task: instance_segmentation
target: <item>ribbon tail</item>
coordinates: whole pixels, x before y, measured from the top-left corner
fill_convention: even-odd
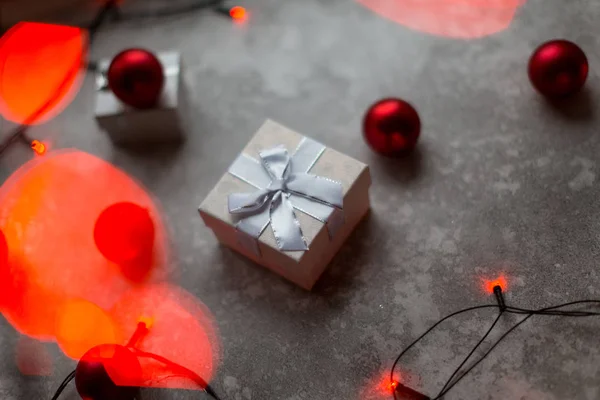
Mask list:
[[[290,200],[294,208],[320,221],[325,224],[328,230],[329,237],[332,239],[345,223],[345,216],[343,210],[338,208],[327,205],[326,204],[313,201],[308,198],[299,195],[291,194],[290,196]]]
[[[238,233],[238,242],[243,247],[257,255],[261,255],[258,244],[258,239],[269,223],[270,215],[270,211],[268,207],[265,207],[261,212],[247,217],[239,221],[236,225],[236,229]]]
[[[289,191],[308,198],[315,201],[339,208],[343,208],[343,187],[339,182],[318,176],[314,175],[301,173],[302,174],[294,174],[290,176],[286,184]]]
[[[272,229],[279,249],[286,251],[303,251],[308,250],[308,246],[302,232],[299,221],[297,219],[292,205],[287,196],[280,192],[271,200],[270,215],[270,220]]]
[[[265,189],[250,193],[233,193],[228,196],[228,209],[230,213],[234,214],[249,213],[253,213],[263,208],[267,202],[269,197],[269,191]]]

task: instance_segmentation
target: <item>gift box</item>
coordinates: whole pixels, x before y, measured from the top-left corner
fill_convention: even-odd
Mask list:
[[[368,212],[370,205],[368,192],[371,182],[368,166],[274,122],[269,120],[258,131],[199,207],[201,217],[220,242],[309,291],[361,219]]]
[[[175,52],[164,52],[156,55],[163,66],[165,79],[163,90],[160,99],[155,107],[148,109],[136,109],[120,101],[108,87],[106,76],[111,60],[100,60],[96,74],[96,96],[95,117],[98,124],[109,136],[113,143],[126,145],[140,143],[154,143],[180,140],[183,136],[180,122],[183,98],[181,87],[181,64],[180,55]]]

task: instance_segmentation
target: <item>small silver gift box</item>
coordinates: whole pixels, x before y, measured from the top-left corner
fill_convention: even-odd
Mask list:
[[[310,290],[353,230],[370,208],[368,192],[371,182],[368,166],[272,121],[267,121],[258,131],[199,207],[199,212],[205,223],[214,233],[220,242],[304,288]]]
[[[106,76],[111,60],[101,60],[98,64],[98,70],[96,74],[96,94],[95,117],[98,124],[103,130],[107,132],[112,142],[116,144],[141,144],[163,142],[179,140],[183,137],[180,112],[183,100],[181,84],[181,62],[179,52],[165,52],[156,55],[164,68],[165,79],[163,91],[157,105],[150,109],[136,109],[125,104],[118,99],[108,87]]]

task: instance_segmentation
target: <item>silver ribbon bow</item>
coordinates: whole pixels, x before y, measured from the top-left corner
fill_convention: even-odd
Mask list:
[[[258,253],[256,241],[270,223],[278,248],[284,251],[300,251],[309,250],[299,222],[296,217],[294,209],[299,210],[326,224],[331,238],[343,223],[343,187],[339,182],[308,173],[325,150],[325,146],[311,139],[304,137],[292,157],[283,146],[277,146],[260,152],[260,162],[242,153],[229,169],[229,173],[257,188],[257,191],[250,193],[235,193],[228,196],[228,209],[230,213],[243,216],[236,226],[238,230],[254,238],[252,246],[253,250]]]

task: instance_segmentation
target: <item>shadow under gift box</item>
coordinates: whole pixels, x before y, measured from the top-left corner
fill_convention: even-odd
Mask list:
[[[327,147],[308,173],[331,179],[340,183],[343,188],[343,210],[344,222],[331,238],[326,224],[296,209],[295,214],[300,225],[309,249],[305,251],[283,251],[278,248],[270,223],[258,239],[258,253],[249,249],[239,235],[246,235],[236,229],[236,222],[240,219],[229,213],[228,206],[228,195],[235,193],[250,193],[256,191],[255,187],[226,172],[199,207],[200,214],[206,225],[211,229],[221,243],[244,255],[255,262],[268,268],[292,282],[308,290],[312,288],[327,266],[360,221],[367,213],[370,207],[368,190],[371,184],[369,169],[367,165]],[[260,151],[282,145],[293,155],[303,136],[275,122],[268,120],[258,131],[242,152],[258,161]]]
[[[183,133],[180,113],[183,109],[184,96],[181,84],[181,61],[180,54],[176,52],[164,52],[156,55],[164,69],[164,86],[160,97],[156,106],[148,109],[137,109],[120,101],[108,87],[106,75],[112,60],[101,60],[98,64],[98,70],[96,74],[96,94],[95,117],[98,124],[109,136],[112,142],[119,145],[148,144],[182,140]]]

